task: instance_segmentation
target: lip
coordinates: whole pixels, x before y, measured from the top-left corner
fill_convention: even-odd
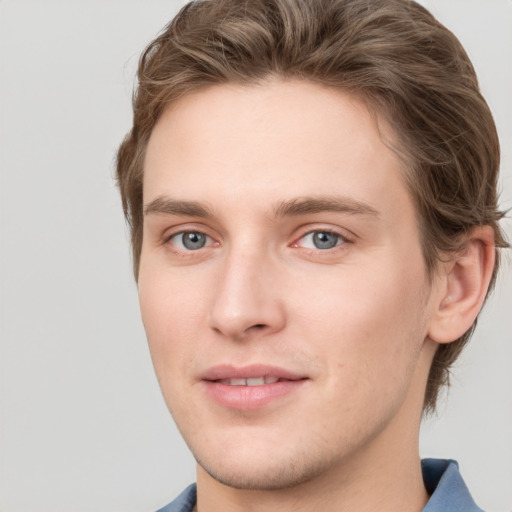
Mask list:
[[[229,409],[244,410],[252,410],[262,408],[299,390],[307,382],[308,377],[293,371],[279,367],[259,364],[254,364],[249,366],[239,367],[228,365],[220,365],[209,368],[201,376],[201,382],[208,397],[217,404]],[[260,377],[272,377],[280,379],[276,382],[253,386],[239,385],[241,386],[233,386],[219,381],[229,379],[246,379]]]
[[[284,368],[261,364],[253,364],[248,366],[238,367],[230,365],[219,365],[212,367],[207,370],[200,376],[201,380],[214,381],[216,380],[242,378],[275,377],[280,379],[293,380],[305,379],[305,376]]]

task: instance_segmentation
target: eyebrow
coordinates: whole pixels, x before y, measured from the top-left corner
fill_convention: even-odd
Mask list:
[[[274,208],[274,217],[296,216],[320,213],[325,211],[347,213],[346,214],[379,217],[379,212],[372,206],[352,198],[340,196],[322,196],[318,197],[301,197],[279,202]],[[209,218],[213,217],[211,211],[205,204],[195,201],[178,200],[163,196],[159,196],[144,207],[144,215],[148,215],[152,214],[186,216],[204,218]]]
[[[291,216],[296,216],[319,213],[326,211],[346,213],[354,215],[359,215],[379,217],[379,212],[375,208],[368,204],[349,197],[337,196],[322,196],[320,197],[302,197],[280,202],[276,207],[274,211],[276,217]]]
[[[156,214],[165,215],[173,215],[206,218],[211,218],[212,214],[208,208],[204,204],[194,201],[177,200],[167,197],[160,196],[149,203],[144,207],[144,215]]]

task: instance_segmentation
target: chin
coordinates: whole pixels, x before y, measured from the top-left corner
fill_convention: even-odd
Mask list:
[[[292,488],[314,479],[329,469],[335,462],[316,450],[312,449],[302,452],[288,448],[283,451],[255,446],[254,442],[250,448],[245,450],[236,449],[215,453],[193,453],[198,464],[204,471],[214,479],[222,484],[236,489],[255,490],[274,490]]]
[[[308,481],[313,479],[317,476],[322,473],[322,468],[313,466],[307,467],[303,464],[299,464],[289,461],[279,466],[273,464],[272,467],[259,468],[257,469],[253,468],[227,467],[224,465],[208,465],[199,460],[198,464],[214,479],[222,484],[236,489],[253,490],[275,490],[295,487]]]

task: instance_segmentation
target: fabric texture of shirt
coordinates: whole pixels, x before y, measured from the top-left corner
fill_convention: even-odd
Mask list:
[[[422,512],[483,512],[474,501],[460,474],[457,462],[453,460],[433,459],[424,459],[421,464],[425,487],[430,497]],[[196,485],[192,484],[183,491],[174,501],[156,512],[191,512],[196,504]]]

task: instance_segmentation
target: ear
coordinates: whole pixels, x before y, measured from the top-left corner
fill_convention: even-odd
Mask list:
[[[481,309],[487,293],[495,262],[494,232],[490,226],[478,226],[469,232],[464,250],[440,268],[440,285],[429,328],[428,335],[430,339],[439,343],[449,343],[459,338],[470,328]]]

